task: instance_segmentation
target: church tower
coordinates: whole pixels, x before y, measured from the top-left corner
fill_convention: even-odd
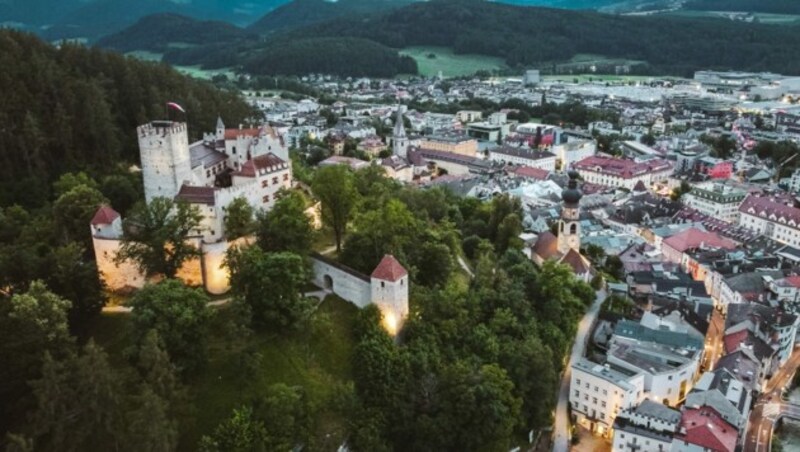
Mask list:
[[[137,132],[144,183],[145,198],[148,203],[155,197],[166,197],[171,199],[175,197],[184,183],[192,184],[193,180],[186,123],[167,121],[153,121],[137,128]]]
[[[398,104],[392,138],[393,154],[403,158],[407,158],[408,145],[409,145],[404,126],[403,115],[400,104]]]
[[[579,204],[583,194],[578,187],[578,180],[579,174],[575,171],[568,171],[569,180],[567,189],[562,192],[562,208],[558,234],[558,251],[565,255],[572,249],[579,253],[580,247],[580,209]]]

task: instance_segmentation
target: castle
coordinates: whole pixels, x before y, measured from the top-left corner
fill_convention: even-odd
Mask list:
[[[215,132],[204,135],[203,139],[190,144],[186,124],[172,121],[153,121],[137,128],[146,203],[158,197],[162,197],[186,202],[197,207],[202,216],[200,226],[188,240],[202,252],[202,257],[185,263],[176,276],[189,284],[203,286],[211,294],[221,294],[229,290],[229,274],[223,264],[226,253],[232,243],[226,240],[224,225],[228,206],[237,198],[243,198],[256,210],[270,211],[275,204],[282,189],[291,189],[293,185],[292,170],[287,147],[283,139],[268,124],[258,128],[242,128],[226,129],[222,120],[218,119]],[[346,277],[328,270],[330,262],[319,256],[313,256],[316,280],[324,287],[360,307],[374,303],[382,310],[387,331],[396,331],[408,313],[408,284],[406,271],[394,258],[386,257],[376,269],[371,279],[358,275],[359,282],[346,281]],[[123,234],[122,218],[111,206],[101,206],[91,221],[90,227],[98,270],[107,287],[113,291],[141,288],[148,279],[133,262],[115,262]],[[348,284],[358,289],[346,291]],[[348,269],[350,275],[356,273]]]

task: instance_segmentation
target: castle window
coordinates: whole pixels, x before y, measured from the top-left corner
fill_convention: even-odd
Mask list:
[[[268,180],[263,180],[261,186],[263,187],[261,188],[266,188],[268,185]]]
[[[279,183],[278,178],[279,177],[273,177],[272,182],[273,184],[277,184]]]
[[[232,148],[232,153],[235,154],[237,153],[236,148],[234,145]]]
[[[284,174],[283,176],[283,180],[286,181],[290,180],[289,179],[289,175],[288,174]]]
[[[385,282],[382,281],[381,283],[381,287],[384,288],[385,288]]]
[[[264,195],[262,199],[263,203],[268,203],[269,201],[269,195]]]
[[[570,234],[575,235],[573,234],[577,234],[577,226],[576,224],[572,224],[570,227]]]
[[[211,177],[209,176],[211,175],[209,170],[207,170],[206,173],[207,177]]]

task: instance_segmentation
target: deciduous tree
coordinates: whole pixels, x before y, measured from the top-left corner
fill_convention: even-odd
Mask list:
[[[338,251],[342,250],[342,242],[353,210],[357,202],[358,195],[354,185],[354,178],[352,173],[346,166],[336,165],[320,168],[316,174],[312,186],[314,194],[321,202],[323,222],[333,230]]]
[[[174,202],[166,198],[156,197],[147,204],[140,204],[135,207],[124,225],[125,232],[120,250],[116,257],[117,261],[133,260],[147,275],[161,274],[168,278],[173,278],[184,263],[189,260],[200,256],[200,251],[186,239],[197,232],[202,216],[197,207],[183,202]]]

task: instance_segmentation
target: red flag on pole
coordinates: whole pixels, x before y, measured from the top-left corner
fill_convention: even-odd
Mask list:
[[[185,109],[178,104],[173,102],[168,102],[167,105],[167,107],[177,110],[185,114],[186,113]]]

